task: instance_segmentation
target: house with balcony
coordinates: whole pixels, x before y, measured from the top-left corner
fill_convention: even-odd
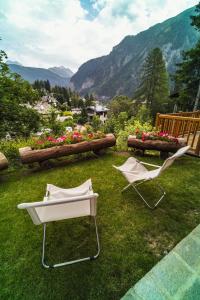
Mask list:
[[[89,121],[91,121],[94,115],[98,116],[102,122],[104,124],[107,119],[107,114],[109,110],[108,108],[100,104],[97,103],[93,106],[91,106],[87,107],[87,110]]]

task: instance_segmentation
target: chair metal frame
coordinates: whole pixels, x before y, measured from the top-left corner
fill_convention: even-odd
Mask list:
[[[94,260],[97,259],[100,253],[100,246],[98,230],[97,225],[96,218],[94,215],[93,219],[94,217],[95,230],[96,234],[97,248],[98,249],[96,254],[92,256],[82,258],[74,260],[64,262],[60,263],[56,263],[52,265],[46,263],[45,256],[45,248],[46,240],[46,227],[47,223],[44,223],[43,226],[43,234],[42,251],[42,263],[43,267],[48,269],[51,268],[55,268],[70,265],[77,263],[86,261],[90,260]]]
[[[137,186],[138,186],[148,181],[155,181],[155,178],[151,179],[147,179],[143,180],[136,184],[133,183],[135,182],[130,183],[126,186],[123,188],[122,193],[126,190],[131,186],[133,187],[133,188],[137,193],[146,205],[147,206],[151,209],[155,209],[162,200],[165,197],[166,193],[163,187],[157,182],[157,186],[161,192],[162,193],[161,196],[156,202],[153,206],[149,204],[149,203],[144,197],[138,189]],[[147,165],[155,168],[159,168],[162,166],[146,163],[141,161],[137,161],[140,163],[144,165]],[[132,173],[130,172],[125,172],[128,173]]]
[[[151,164],[144,162],[136,160],[138,163],[156,168],[160,168],[160,172],[155,176],[152,178],[147,178],[130,182],[129,183],[122,191],[122,192],[129,188],[131,185],[137,193],[147,206],[151,209],[153,209],[157,207],[158,205],[162,200],[165,197],[166,193],[161,185],[157,182],[157,186],[160,190],[162,193],[161,197],[159,198],[153,206],[148,203],[150,202],[148,202],[137,188],[137,186],[138,186],[148,181],[153,180],[155,181],[156,177],[158,177],[161,172],[167,168],[173,163],[175,159],[180,157],[186,153],[190,148],[190,146],[185,146],[177,150],[177,152],[170,157],[166,159],[162,166]],[[130,171],[124,171],[124,173],[134,174]],[[141,181],[140,182],[135,184],[133,183],[137,181]],[[119,167],[113,166],[117,169],[119,169]],[[123,172],[121,169],[120,171],[123,173]]]
[[[95,260],[99,256],[100,252],[100,244],[98,231],[96,219],[96,213],[82,216],[84,217],[88,216],[94,218],[95,230],[96,234],[97,252],[95,255],[78,259],[64,262],[60,263],[56,263],[51,265],[46,263],[45,258],[46,232],[46,228],[47,222],[42,222],[36,210],[37,208],[42,207],[55,206],[59,205],[73,203],[88,200],[92,201],[98,197],[98,193],[94,193],[92,194],[75,197],[71,197],[67,199],[63,198],[64,199],[45,201],[43,201],[31,203],[23,203],[18,205],[19,210],[20,209],[27,209],[27,210],[31,217],[34,224],[37,225],[43,224],[43,232],[42,253],[42,263],[43,267],[47,269],[51,268],[55,268],[69,265],[85,261],[91,260]],[[50,222],[52,221],[47,221]]]

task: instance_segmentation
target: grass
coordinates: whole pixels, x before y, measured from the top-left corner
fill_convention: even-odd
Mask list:
[[[36,171],[23,169],[8,173],[1,174],[0,179],[0,262],[0,299],[55,299],[83,300],[119,299],[169,251],[199,223],[200,209],[200,204],[198,196],[199,188],[199,176],[200,162],[197,158],[185,157],[178,160],[160,177],[160,183],[166,188],[167,196],[158,208],[153,211],[149,210],[138,197],[134,190],[130,189],[121,194],[121,189],[127,184],[122,175],[113,168],[111,164],[120,165],[127,159],[126,154],[109,153],[99,158],[93,157],[69,163],[62,162],[60,166],[53,169]],[[77,186],[88,178],[92,178],[94,191],[99,193],[98,204],[98,224],[102,251],[97,261],[82,263],[58,269],[48,270],[43,269],[40,262],[41,256],[42,226],[35,226],[26,212],[16,209],[17,203],[41,200],[44,194],[46,183],[52,183],[64,188]],[[48,224],[47,229],[47,247],[49,260],[56,262],[75,258],[95,252],[95,244],[94,227],[86,217],[74,220],[69,220]],[[156,188],[149,183],[142,187],[143,193],[153,201],[154,196],[158,196]],[[154,156],[139,158],[158,165],[162,163],[158,157]]]

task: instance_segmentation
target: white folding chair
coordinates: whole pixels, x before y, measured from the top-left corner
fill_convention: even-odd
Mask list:
[[[47,184],[46,195],[43,200],[44,201],[29,203],[23,203],[18,205],[18,209],[26,209],[28,212],[34,224],[37,225],[43,224],[43,235],[42,258],[42,265],[46,268],[54,268],[58,267],[72,264],[89,260],[94,260],[99,256],[100,250],[100,246],[97,225],[96,221],[97,205],[97,200],[98,194],[93,192],[92,187],[91,178],[84,183],[78,187],[74,188],[67,189],[63,189],[55,186],[51,184]],[[45,260],[45,251],[46,229],[46,223],[56,221],[73,218],[82,217],[85,216],[92,216],[94,219],[96,235],[97,245],[97,252],[94,256],[86,257],[75,260],[59,263],[51,265],[47,264]]]
[[[134,188],[137,193],[149,208],[154,209],[159,204],[166,194],[166,193],[161,185],[157,182],[158,187],[162,193],[161,197],[159,198],[153,206],[150,205],[141,193],[136,187],[147,181],[152,180],[156,178],[161,175],[161,173],[173,163],[175,159],[176,159],[184,154],[189,150],[190,146],[186,146],[181,148],[175,153],[175,154],[170,157],[166,159],[162,166],[156,165],[151,164],[140,161],[132,157],[129,157],[126,162],[122,165],[118,167],[113,165],[117,170],[121,171],[129,183],[122,191],[123,192],[124,191],[131,186]],[[146,169],[144,165],[150,166],[155,168],[154,170],[150,170]]]

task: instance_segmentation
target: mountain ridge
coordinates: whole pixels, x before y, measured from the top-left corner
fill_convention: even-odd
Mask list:
[[[61,77],[66,78],[70,78],[72,77],[74,73],[68,68],[66,68],[63,66],[55,67],[57,66],[53,67],[51,67],[47,69],[53,72]]]
[[[111,52],[107,55],[92,59],[81,65],[76,73],[72,77],[70,81],[71,86],[82,94],[92,92],[101,98],[109,98],[119,94],[124,94],[130,96],[132,96],[139,83],[139,77],[142,65],[146,56],[151,49],[157,47],[161,48],[166,62],[166,66],[169,73],[174,73],[176,63],[180,62],[181,58],[181,52],[194,46],[199,38],[199,33],[189,24],[191,23],[190,16],[195,14],[195,6],[184,11],[176,16],[154,25],[148,29],[141,32],[136,35],[129,35],[123,38],[119,44],[113,47]]]
[[[49,80],[50,84],[53,86],[57,85],[60,86],[68,86],[71,77],[70,75],[66,77],[64,75],[68,74],[68,70],[72,72],[71,70],[64,67],[63,66],[59,67],[53,67],[48,69],[42,68],[30,67],[24,66],[17,62],[8,61],[8,65],[11,71],[14,72],[18,74],[24,79],[32,83],[36,80]],[[60,73],[64,74],[62,75],[64,76],[59,75],[59,69],[60,71],[61,69]],[[53,72],[52,68],[53,69],[55,70]]]

